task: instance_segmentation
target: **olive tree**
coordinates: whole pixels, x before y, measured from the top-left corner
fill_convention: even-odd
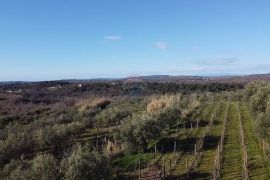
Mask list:
[[[63,173],[65,179],[78,180],[86,180],[95,178],[99,179],[107,177],[109,173],[108,166],[109,164],[107,159],[104,155],[99,153],[96,151],[92,151],[86,146],[77,145],[73,150],[70,155],[63,159],[61,163],[61,169]]]

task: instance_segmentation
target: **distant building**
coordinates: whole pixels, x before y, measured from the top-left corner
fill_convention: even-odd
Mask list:
[[[22,93],[23,91],[23,89],[20,89],[15,92],[19,93]]]
[[[78,84],[78,87],[81,88],[82,86],[82,84]]]
[[[56,85],[58,86],[52,86],[47,88],[47,89],[52,90],[61,89],[63,87],[60,85]]]

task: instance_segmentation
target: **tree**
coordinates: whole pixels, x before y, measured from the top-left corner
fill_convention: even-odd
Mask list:
[[[32,163],[32,167],[31,168],[34,174],[34,176],[39,178],[42,180],[54,180],[59,179],[60,173],[58,166],[57,161],[51,154],[39,154],[33,159]]]
[[[251,99],[251,103],[253,110],[257,113],[265,112],[266,111],[267,103],[269,102],[270,96],[270,87],[266,86],[267,87],[262,87],[258,89],[258,91],[249,99]]]
[[[73,150],[70,155],[62,160],[61,165],[62,172],[64,173],[64,178],[66,179],[79,180],[97,179],[105,178],[108,177],[109,173],[109,166],[107,158],[102,154],[101,154],[96,151],[92,151],[86,146],[77,145]]]

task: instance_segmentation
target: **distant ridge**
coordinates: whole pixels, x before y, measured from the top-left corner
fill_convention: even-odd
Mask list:
[[[216,82],[222,82],[226,83],[230,82],[235,83],[247,83],[251,81],[261,80],[268,81],[270,82],[270,73],[266,74],[261,74],[239,75],[227,75],[205,76],[199,76],[193,75],[195,76],[179,75],[175,76],[169,75],[156,75],[142,76],[138,76],[122,78],[104,78],[82,79],[65,79],[61,80],[41,81],[10,81],[0,82],[0,85],[14,84],[27,83],[51,82],[56,82],[77,83],[100,83],[121,82],[125,83],[140,82],[153,82],[174,83],[195,83]]]

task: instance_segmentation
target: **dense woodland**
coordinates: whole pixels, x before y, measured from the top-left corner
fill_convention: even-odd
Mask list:
[[[193,179],[242,179],[250,178],[269,179],[270,171],[268,162],[270,158],[270,84],[263,81],[256,81],[248,84],[234,83],[168,83],[140,82],[136,83],[108,82],[95,82],[78,84],[73,82],[59,82],[24,83],[4,84],[0,85],[0,179],[42,179],[46,180],[61,179]]]

